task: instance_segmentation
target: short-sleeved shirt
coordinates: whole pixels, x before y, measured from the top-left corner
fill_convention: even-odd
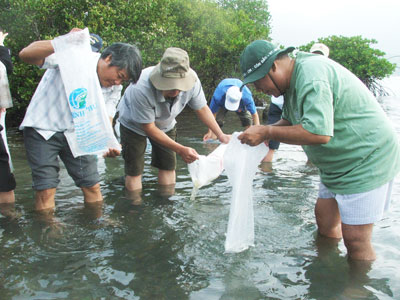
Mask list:
[[[57,62],[56,56],[53,54],[46,58],[42,68],[47,69],[42,78],[34,94],[28,107],[23,121],[20,126],[21,131],[25,127],[32,127],[47,140],[57,132],[63,132],[74,127],[73,121],[60,71]],[[108,115],[113,118],[115,112],[115,108],[120,97],[122,88],[120,85],[109,87],[103,87],[102,91]],[[100,55],[99,53],[92,53],[92,60],[88,62],[88,67],[96,68]]]
[[[220,82],[215,90],[210,103],[210,110],[214,113],[218,112],[219,109],[225,107],[225,103],[226,93],[228,89],[232,86],[236,86],[240,88],[243,84],[241,80],[233,78],[227,78]],[[245,111],[249,111],[252,115],[256,113],[256,108],[252,94],[248,87],[244,86],[242,90],[242,98],[239,105],[238,112]]]
[[[176,124],[176,118],[187,105],[194,110],[198,110],[207,105],[206,99],[199,79],[197,79],[193,88],[187,91],[181,91],[172,104],[164,98],[162,91],[156,89],[150,80],[149,76],[154,66],[143,70],[137,84],[130,84],[126,90],[122,98],[118,107],[120,123],[127,128],[141,135],[146,136],[141,125],[146,124],[154,123],[161,131],[166,132],[170,131]]]
[[[325,57],[299,52],[296,57],[295,64],[289,87],[285,94],[285,100],[283,108],[283,117],[294,125],[301,124],[304,129],[314,134],[330,136],[330,140],[327,144],[302,146],[304,150],[312,163],[319,168],[322,183],[335,193],[344,194],[351,194],[369,191],[378,187],[393,179],[400,169],[400,150],[397,135],[391,122],[375,98],[367,88],[356,76],[339,64]]]

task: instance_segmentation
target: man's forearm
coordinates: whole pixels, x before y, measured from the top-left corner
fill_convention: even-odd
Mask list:
[[[223,133],[221,129],[215,119],[216,115],[216,112],[214,115],[211,111],[208,106],[204,106],[204,107],[196,111],[198,118],[219,138]]]
[[[51,40],[45,40],[41,41],[37,41],[32,43],[23,49],[19,52],[19,58],[26,63],[32,64],[40,66],[44,64],[44,59],[48,56],[54,53],[54,49],[51,43]]]
[[[275,126],[265,126],[265,136],[267,140],[273,140],[278,141],[283,143],[299,145],[309,145],[324,144],[330,141],[330,136],[318,135],[311,133],[303,128],[301,124],[290,126],[280,126],[277,124],[279,126],[273,125]]]
[[[259,117],[257,111],[253,114],[252,115],[253,125],[260,125]]]

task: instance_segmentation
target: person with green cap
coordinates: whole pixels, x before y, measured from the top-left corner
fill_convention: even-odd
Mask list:
[[[268,110],[263,112],[263,118],[267,121],[263,123],[269,125],[276,123],[280,119],[282,114],[283,100],[283,95],[276,98],[272,96]],[[266,156],[262,161],[266,163],[272,162],[275,151],[279,149],[280,143],[274,140],[270,140],[268,146],[269,146],[269,150]],[[326,56],[327,58],[329,55],[329,48],[325,45],[321,43],[314,43],[309,52],[312,53]]]
[[[172,194],[176,180],[175,170],[176,166],[176,152],[187,163],[192,163],[200,157],[195,149],[182,145],[176,141],[176,118],[187,105],[195,111],[198,118],[216,135],[220,142],[229,143],[229,137],[222,132],[207,104],[201,83],[196,73],[190,66],[188,53],[181,48],[171,47],[166,49],[158,65],[144,69],[137,84],[130,84],[124,94],[118,107],[122,149],[122,154],[125,164],[125,187],[130,198],[139,205],[141,201],[140,193],[142,189],[142,174],[144,170],[144,156],[148,137],[152,147],[152,166],[158,169],[158,181],[161,189],[165,190],[167,194]]]
[[[263,40],[256,40],[246,47],[240,58],[240,65],[245,84],[253,83],[257,90],[276,97],[283,95],[284,101],[282,119],[273,125],[253,126],[242,133],[239,137],[242,143],[254,146],[272,139],[283,143],[301,145],[311,162],[319,169],[320,177],[319,192],[315,207],[315,215],[319,233],[330,238],[343,238],[350,259],[373,261],[376,257],[371,241],[374,223],[380,220],[389,206],[393,180],[400,169],[400,147],[396,133],[389,119],[372,94],[358,78],[344,67],[324,56],[298,51],[295,57],[288,55],[294,48],[279,49],[270,42]]]

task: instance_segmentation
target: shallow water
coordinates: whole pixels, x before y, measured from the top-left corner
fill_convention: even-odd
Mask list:
[[[255,246],[239,254],[224,254],[224,244],[229,212],[230,189],[225,173],[212,184],[201,188],[197,193],[195,200],[190,200],[192,185],[186,165],[178,158],[176,193],[168,198],[157,188],[155,171],[146,165],[144,180],[143,204],[134,206],[126,197],[123,188],[123,160],[119,158],[99,161],[104,204],[100,209],[84,208],[82,195],[62,167],[60,185],[57,191],[55,217],[51,220],[40,217],[33,212],[33,194],[31,188],[30,170],[26,162],[21,136],[11,129],[8,134],[17,183],[15,209],[18,216],[12,221],[0,215],[0,299],[400,299],[400,236],[400,177],[396,178],[393,194],[391,211],[375,226],[373,240],[378,259],[363,271],[361,266],[356,266],[348,263],[343,241],[337,245],[328,240],[317,238],[313,211],[319,180],[316,168],[306,163],[306,157],[300,147],[282,144],[271,165],[263,166],[257,173],[254,181],[253,196],[255,216]],[[211,152],[218,144],[200,142],[206,130],[190,111],[185,111],[178,119],[179,140],[182,144],[194,147],[201,155]],[[400,133],[400,98],[388,97],[380,101]],[[228,123],[224,128],[228,134],[241,127],[235,114],[228,114]]]

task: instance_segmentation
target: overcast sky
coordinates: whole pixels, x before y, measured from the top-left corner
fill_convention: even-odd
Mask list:
[[[321,37],[327,37],[333,35],[350,37],[360,35],[364,38],[375,39],[379,42],[374,47],[379,49],[385,52],[387,58],[397,55],[400,56],[400,0],[333,0],[329,1],[323,0],[267,0],[272,19],[271,22],[272,29],[271,36],[274,42],[287,46],[293,46],[297,47],[316,40]],[[391,62],[400,62],[400,58],[395,58]]]

